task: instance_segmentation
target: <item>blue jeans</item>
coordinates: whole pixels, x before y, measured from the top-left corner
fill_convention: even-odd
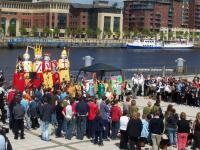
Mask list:
[[[87,126],[88,130],[87,130],[88,132],[87,136],[89,137],[87,138],[92,138],[93,140],[95,132],[94,129],[94,120],[88,120],[88,125]]]
[[[51,123],[54,127],[55,125],[56,127],[57,123],[56,113],[52,113],[51,116]]]
[[[63,125],[65,129],[65,138],[69,140],[71,140],[72,136],[72,120],[68,120],[64,119],[63,124]]]
[[[48,132],[49,122],[43,122],[42,120],[42,127],[41,125],[42,131],[42,140],[49,141],[49,133]]]
[[[103,121],[104,130],[103,131],[103,139],[107,139],[108,138],[109,128],[109,121],[105,119]]]
[[[112,130],[111,128],[112,132],[112,136],[111,134],[112,139],[116,139],[117,137],[117,136],[119,129],[119,121],[113,121],[112,124]]]
[[[56,134],[57,137],[61,137],[61,133],[63,124],[63,120],[61,119],[57,119],[58,127],[57,125]]]
[[[177,143],[176,129],[174,128],[167,128],[167,131],[169,138],[170,145],[176,145]]]
[[[86,116],[78,116],[77,119],[77,139],[78,139],[82,140],[84,136],[84,135],[86,132],[86,120],[87,120]]]

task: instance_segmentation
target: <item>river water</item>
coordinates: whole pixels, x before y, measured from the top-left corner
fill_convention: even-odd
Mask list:
[[[94,59],[93,63],[107,63],[123,69],[142,68],[150,68],[166,66],[166,68],[174,68],[176,65],[175,60],[180,57],[186,60],[186,64],[188,68],[190,68],[188,73],[200,72],[200,50],[187,50],[183,51],[179,50],[178,51],[156,50],[134,50],[123,48],[70,48],[70,54],[71,70],[75,71],[84,66],[84,62],[83,57],[89,55],[93,57]],[[10,80],[15,67],[17,56],[24,53],[26,49],[0,49],[0,67],[4,70],[6,78]],[[52,49],[44,48],[44,52],[49,52],[52,59],[59,59],[61,54],[62,48],[58,48]],[[31,55],[31,59],[32,61],[34,56],[33,54],[33,50],[28,50]]]

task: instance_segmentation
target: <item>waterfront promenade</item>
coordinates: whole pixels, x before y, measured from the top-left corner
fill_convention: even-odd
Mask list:
[[[75,137],[70,141],[63,138],[55,138],[55,135],[50,135],[51,141],[47,142],[41,140],[39,136],[40,135],[40,131],[39,129],[37,130],[26,130],[25,133],[25,139],[23,140],[14,140],[14,137],[11,131],[8,135],[7,135],[11,142],[14,149],[15,150],[55,150],[53,149],[60,150],[110,150],[119,150],[118,146],[119,144],[119,140],[104,141],[104,146],[100,147],[91,143],[89,139],[85,138],[85,139],[81,141],[76,139]],[[199,111],[199,108],[193,107],[191,107],[184,105],[173,104],[178,114],[179,114],[183,111],[187,113],[188,117],[188,119],[194,120],[197,112]],[[147,105],[146,104],[149,100],[148,98],[140,97],[139,96],[136,100],[138,107],[139,105],[140,112],[142,112],[143,107]],[[161,102],[162,109],[165,111],[169,103],[163,102]],[[142,149],[151,150],[150,146],[146,145],[148,146]],[[169,148],[169,150],[176,150],[176,148]],[[154,103],[154,100],[152,100],[152,103]],[[190,150],[189,146],[187,149]]]

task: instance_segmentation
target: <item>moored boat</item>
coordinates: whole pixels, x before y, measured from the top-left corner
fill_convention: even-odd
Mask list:
[[[195,45],[191,42],[179,41],[181,42],[166,42],[155,40],[145,40],[137,39],[133,41],[134,42],[128,43],[126,44],[127,48],[134,49],[161,49],[159,50],[164,49],[165,50],[176,49],[192,49],[194,46]]]

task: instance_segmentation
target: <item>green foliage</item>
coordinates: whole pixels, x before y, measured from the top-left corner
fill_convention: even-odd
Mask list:
[[[173,37],[174,33],[173,31],[169,31],[168,34],[168,38],[170,41]]]
[[[15,36],[16,34],[16,29],[15,25],[11,24],[10,24],[8,28],[8,32],[10,35],[11,36]]]
[[[117,38],[119,38],[121,33],[119,29],[114,32],[114,33]]]
[[[35,37],[38,31],[38,28],[35,26],[33,26],[31,32],[34,37]]]
[[[65,30],[65,32],[66,36],[70,36],[72,33],[72,29],[70,27],[66,27]]]
[[[130,38],[131,33],[128,27],[126,27],[124,31],[124,34],[125,38]]]
[[[86,33],[88,37],[93,37],[95,35],[95,31],[93,29],[89,28],[87,28]]]
[[[48,36],[52,33],[50,29],[46,26],[45,28],[44,26],[43,33],[46,38]]]
[[[59,37],[60,31],[60,30],[57,26],[53,31],[53,33],[55,37]]]
[[[160,31],[159,35],[161,40],[164,40],[165,36],[164,38],[164,32],[162,31]]]
[[[99,28],[98,27],[95,31],[95,34],[98,38],[102,32],[103,31]]]
[[[27,35],[27,29],[25,27],[21,27],[19,30],[19,31],[22,36]]]

